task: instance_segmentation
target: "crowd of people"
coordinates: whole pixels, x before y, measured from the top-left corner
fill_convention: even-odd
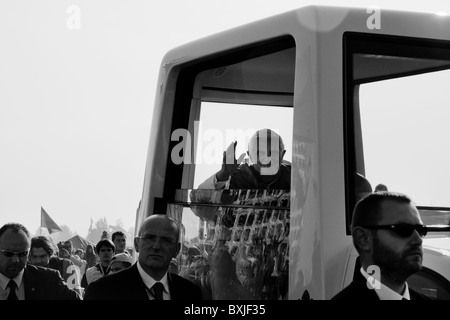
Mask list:
[[[99,241],[96,246],[90,243],[82,248],[73,248],[73,243],[69,240],[55,244],[49,235],[40,235],[32,237],[26,227],[19,223],[7,223],[0,230],[0,246],[1,250],[0,261],[0,300],[21,299],[60,299],[69,300],[83,299],[85,290],[89,283],[107,274],[117,272],[131,266],[134,262],[133,258],[126,248],[126,234],[120,231],[113,232],[112,241],[106,238]],[[44,272],[43,268],[53,270],[58,273]],[[41,281],[50,281],[48,287]],[[38,286],[28,288],[29,284]],[[15,290],[10,289],[15,283]],[[60,289],[63,284],[66,289]],[[28,250],[21,250],[27,246]],[[36,279],[30,277],[35,274]],[[57,290],[52,293],[50,290]]]
[[[152,214],[144,220],[134,240],[134,248],[138,258],[131,255],[126,248],[126,235],[121,232],[112,233],[111,240],[106,232],[97,244],[75,249],[69,240],[55,246],[49,236],[31,237],[26,227],[18,223],[9,223],[0,228],[0,300],[57,299],[78,300],[202,300],[202,291],[199,285],[182,276],[176,259],[182,248],[179,223],[164,214]],[[411,199],[406,195],[388,191],[386,186],[380,184],[373,193],[370,187],[365,188],[354,209],[351,226],[353,243],[359,254],[360,271],[355,274],[353,282],[332,298],[336,300],[427,300],[425,296],[408,287],[407,278],[422,269],[422,237],[426,235],[427,228],[422,223],[419,212]],[[232,143],[224,153],[222,169],[202,184],[208,188],[221,188],[290,189],[291,164],[282,159],[285,153],[284,144],[281,137],[267,129],[256,132],[250,141],[247,151],[253,164],[241,164],[242,156],[237,160],[233,154],[237,143]],[[198,209],[195,214],[205,219],[210,219],[217,213],[209,208]],[[226,255],[215,261],[232,261],[227,250],[216,250],[211,256]],[[270,154],[260,149],[261,140],[268,140],[268,146],[277,146]],[[228,274],[233,271],[222,263],[210,267]],[[222,280],[221,286],[231,286],[229,281],[216,273],[211,282]],[[364,185],[364,180],[358,179],[356,185]],[[373,272],[374,265],[378,268]],[[196,256],[202,255],[197,251]]]

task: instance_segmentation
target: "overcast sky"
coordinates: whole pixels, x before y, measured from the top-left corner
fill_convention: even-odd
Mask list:
[[[336,1],[210,0],[167,0],[163,1],[141,0],[97,0],[73,1],[23,0],[21,1],[0,1],[0,225],[12,221],[21,222],[33,233],[40,227],[40,206],[60,225],[66,225],[82,236],[86,236],[91,218],[95,221],[105,216],[111,225],[120,219],[126,229],[134,226],[136,209],[141,196],[156,83],[162,57],[171,48],[214,33],[279,13],[312,4],[337,5]],[[339,1],[340,6],[368,7],[374,5],[382,8],[431,12],[450,11],[450,3],[445,1],[417,1]]]

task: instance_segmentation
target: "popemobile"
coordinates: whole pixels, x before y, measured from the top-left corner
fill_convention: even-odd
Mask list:
[[[136,231],[147,216],[158,212],[170,215],[182,225],[182,249],[176,260],[178,273],[201,286],[204,298],[216,300],[238,299],[277,300],[328,300],[350,283],[359,267],[357,252],[353,247],[350,229],[352,211],[358,199],[366,193],[382,187],[409,195],[417,206],[429,232],[423,239],[423,269],[408,279],[409,286],[434,299],[450,299],[450,243],[449,239],[450,199],[450,181],[448,136],[449,102],[447,85],[450,81],[450,17],[443,14],[396,11],[379,8],[356,8],[309,6],[237,27],[175,48],[165,55],[161,63],[150,136],[142,196],[136,215]],[[249,136],[262,127],[274,129],[284,140],[286,154],[284,160],[291,165],[291,185],[289,189],[201,189],[198,185],[221,168],[222,153],[233,140],[246,151]]]

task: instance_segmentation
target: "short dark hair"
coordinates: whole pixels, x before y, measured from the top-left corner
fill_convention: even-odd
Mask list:
[[[97,244],[95,248],[97,254],[99,254],[101,248],[104,247],[111,247],[114,253],[115,251],[115,246],[113,242],[111,240],[107,239],[101,239]]]
[[[8,230],[10,229],[16,233],[17,233],[21,230],[22,230],[30,240],[31,236],[27,228],[23,225],[19,223],[17,223],[11,222],[13,223],[8,223],[4,225],[0,228],[0,237]]]
[[[381,192],[371,193],[361,199],[356,205],[353,212],[352,221],[352,230],[358,226],[371,225],[375,225],[381,218],[381,204],[385,201],[394,201],[400,203],[404,203],[408,204],[412,203],[411,198],[404,194],[396,192],[383,191]]]
[[[113,233],[112,235],[112,239],[113,243],[115,239],[118,235],[119,236],[125,237],[125,236],[124,232],[120,231],[117,231]]]
[[[49,237],[41,235],[42,236],[36,236],[31,239],[31,243],[30,250],[33,248],[43,248],[50,258],[52,256],[57,253],[56,252],[55,246],[51,239]]]
[[[65,242],[64,240],[64,245],[69,246],[67,245],[73,246],[73,242],[70,240],[66,240]]]

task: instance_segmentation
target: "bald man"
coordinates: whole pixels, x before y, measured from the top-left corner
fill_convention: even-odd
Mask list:
[[[127,269],[100,279],[92,283],[87,287],[84,300],[201,300],[201,291],[199,287],[190,281],[168,271],[171,260],[177,256],[181,248],[179,240],[180,230],[178,223],[165,215],[155,214],[146,218],[140,228],[138,235],[134,240],[135,249],[139,254],[137,262]]]
[[[191,201],[198,202],[215,203],[214,194],[210,190],[231,189],[256,189],[279,190],[290,190],[291,186],[291,164],[283,159],[286,152],[283,140],[278,134],[270,129],[260,129],[250,139],[248,146],[247,153],[251,162],[250,164],[242,163],[246,154],[241,154],[237,160],[235,154],[236,146],[237,142],[232,142],[223,154],[223,163],[221,169],[198,186],[198,190],[193,190],[190,195]],[[218,212],[217,208],[213,207],[199,206],[192,206],[191,208],[196,215],[206,220],[213,220]]]
[[[220,189],[224,188],[237,189],[277,189],[290,190],[291,164],[283,160],[286,151],[283,140],[278,134],[270,129],[260,129],[250,139],[247,153],[252,164],[242,163],[246,153],[240,155],[238,159],[235,158],[236,142],[231,143],[223,155],[223,163],[221,169],[215,174],[200,185],[198,189]]]

